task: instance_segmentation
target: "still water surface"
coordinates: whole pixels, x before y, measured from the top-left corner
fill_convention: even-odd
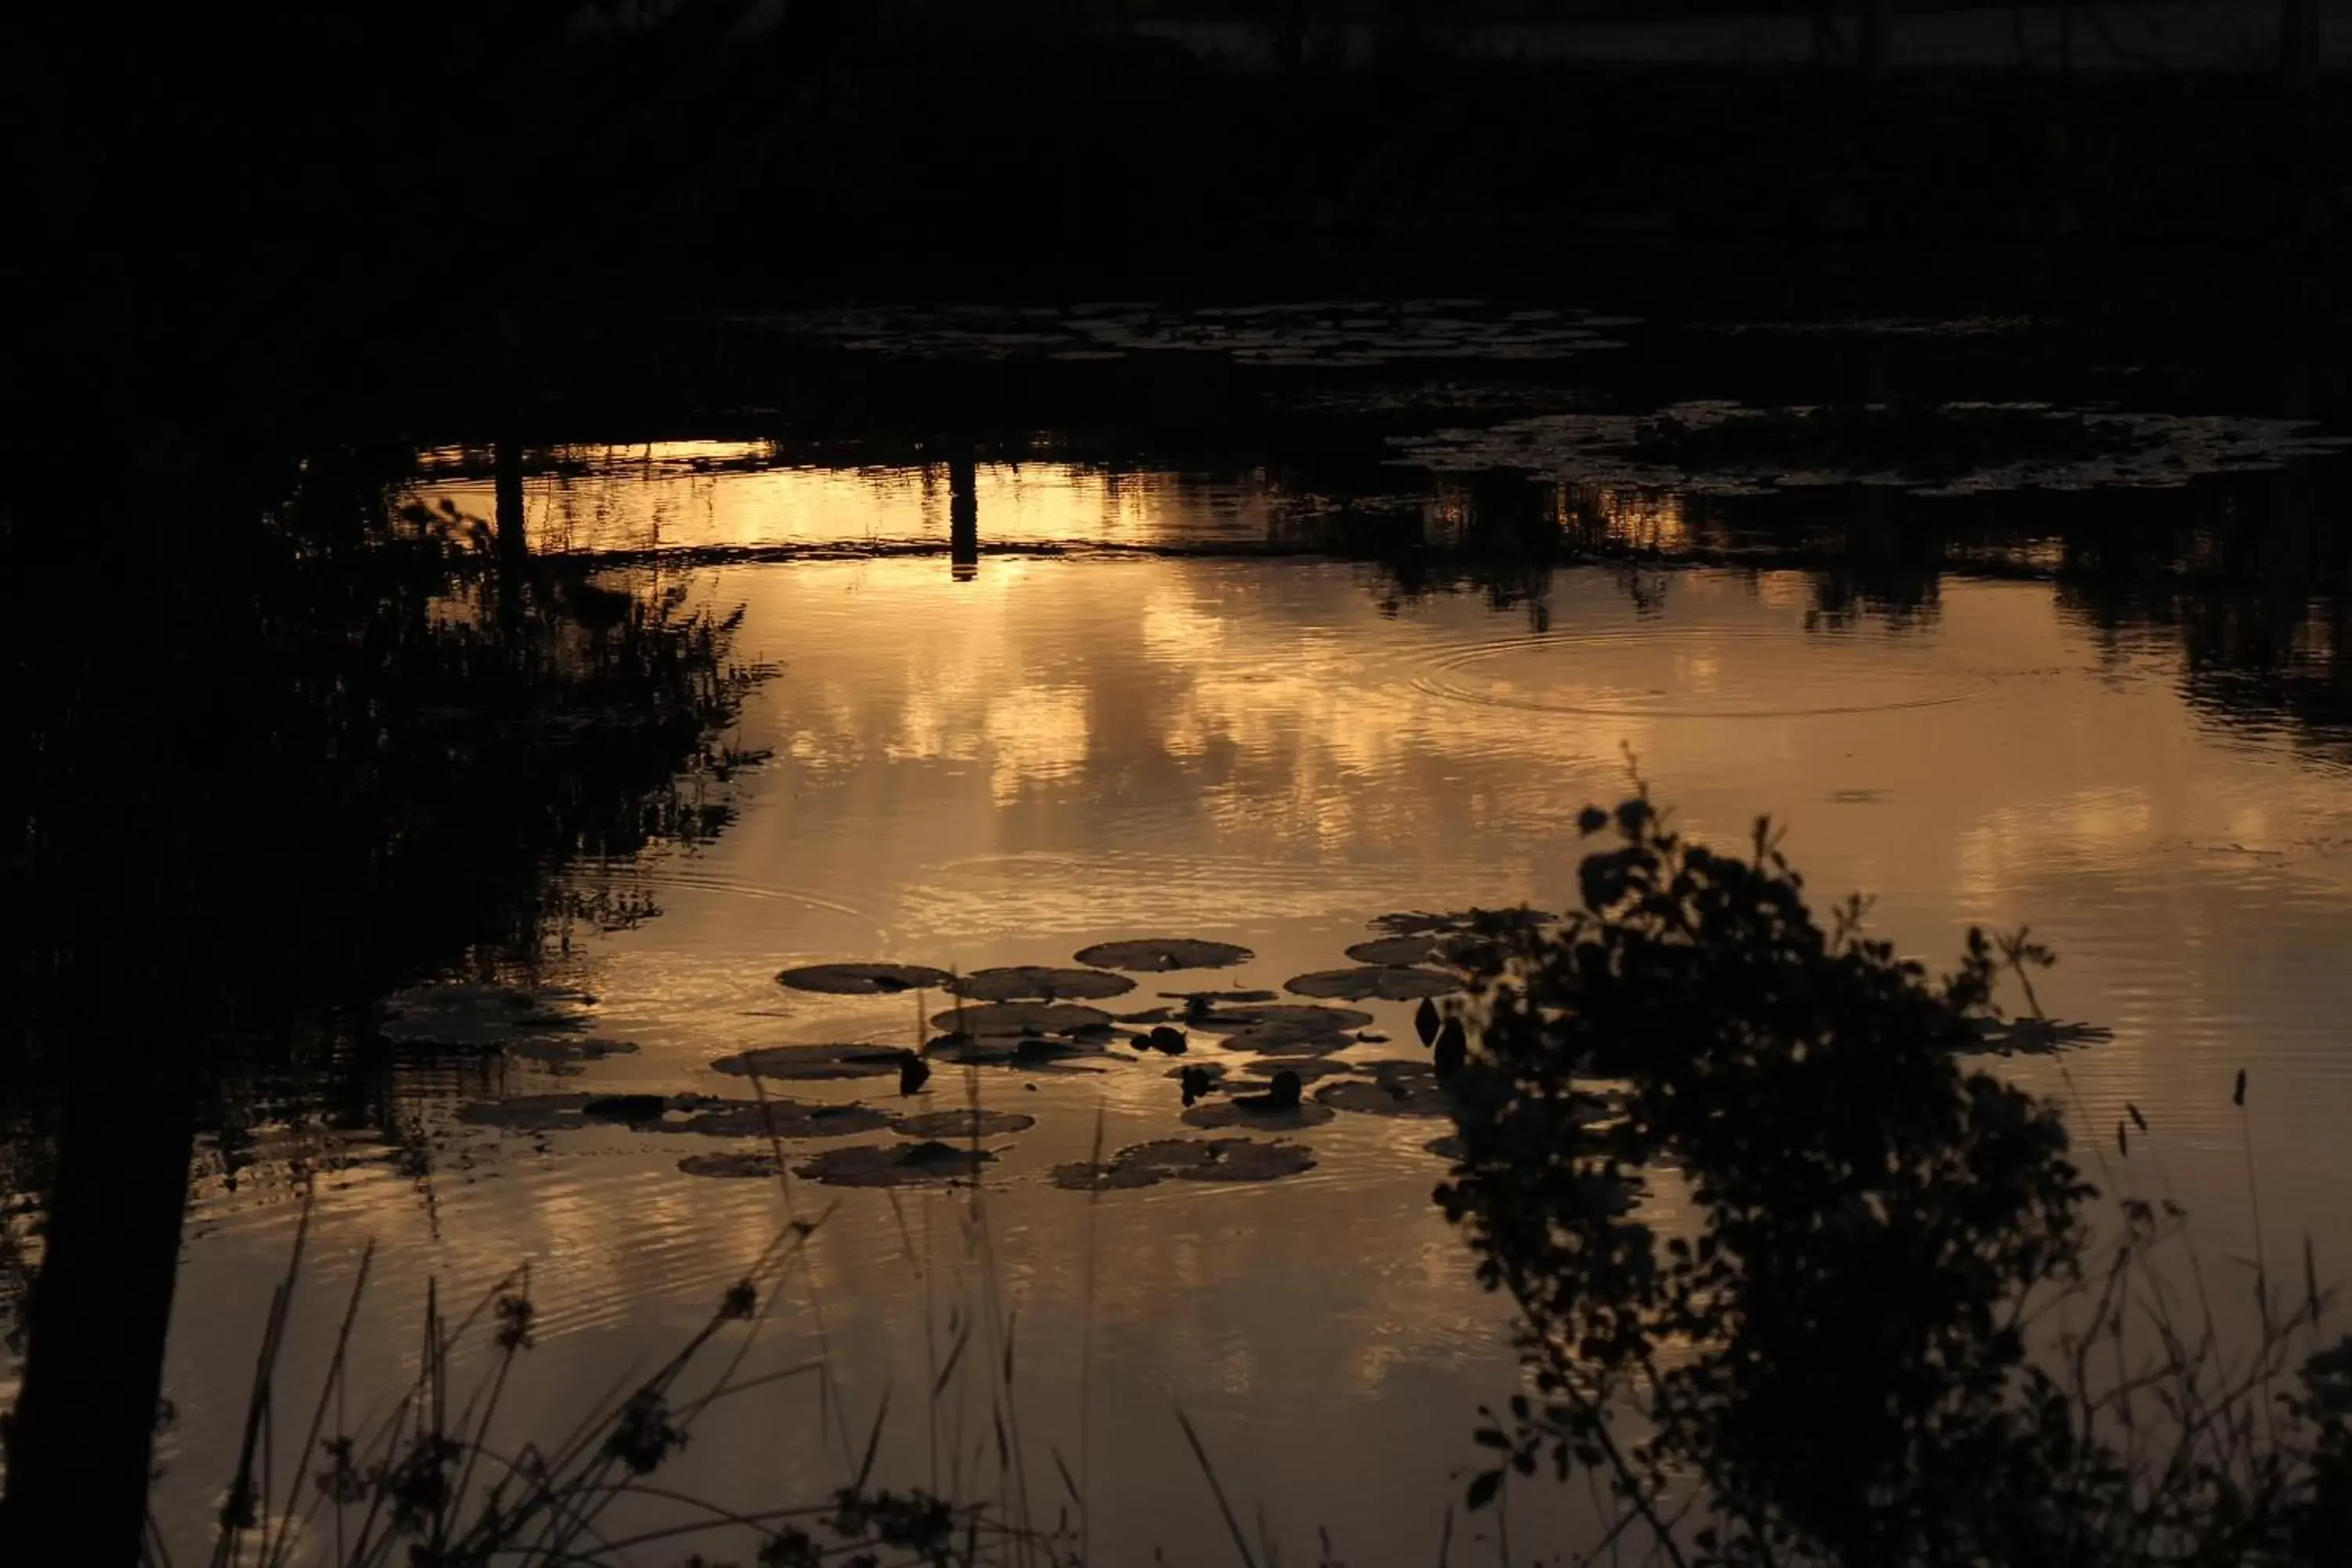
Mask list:
[[[500,1089],[742,1092],[707,1064],[751,1046],[854,1039],[913,1044],[918,1003],[782,990],[777,970],[830,960],[887,959],[953,968],[1065,963],[1089,942],[1141,935],[1208,936],[1255,950],[1242,969],[1144,977],[1123,1008],[1192,985],[1264,985],[1336,964],[1381,912],[1528,900],[1557,910],[1573,886],[1575,808],[1625,790],[1628,754],[1689,833],[1734,842],[1768,811],[1818,892],[1873,892],[1877,928],[1931,963],[1949,959],[1969,924],[2032,925],[2063,958],[2042,991],[2053,1015],[2113,1028],[2112,1041],[2008,1069],[2077,1105],[2084,1142],[2105,1147],[2127,1100],[2150,1121],[2134,1173],[2189,1203],[2210,1253],[2251,1252],[2246,1159],[2230,1079],[2247,1067],[2264,1233],[2274,1249],[2307,1229],[2337,1273],[2352,1257],[2341,1127],[2352,1104],[2352,743],[2196,699],[2176,633],[2096,626],[2051,582],[1946,577],[1928,614],[1825,616],[1800,572],[1558,567],[1535,586],[1548,616],[1446,595],[1390,605],[1372,568],[1336,562],[1027,552],[1022,546],[1262,538],[1282,498],[1035,466],[981,471],[980,507],[999,552],[960,573],[940,553],[861,556],[854,546],[945,537],[943,475],[641,462],[533,481],[532,534],[577,548],[803,542],[843,558],[624,570],[684,575],[698,603],[743,610],[741,652],[773,665],[732,743],[773,758],[738,781],[739,820],[711,844],[635,868],[659,917],[582,939],[574,977],[598,995],[596,1030],[640,1046],[562,1081],[517,1066]],[[857,1437],[892,1390],[884,1470],[900,1479],[994,1476],[982,1405],[960,1435],[922,1408],[957,1309],[1009,1321],[1029,1487],[1047,1521],[1066,1500],[1055,1454],[1083,1478],[1098,1561],[1215,1560],[1232,1549],[1171,1414],[1196,1420],[1231,1493],[1297,1558],[1324,1525],[1348,1561],[1433,1557],[1480,1406],[1512,1390],[1508,1321],[1430,1201],[1436,1122],[1349,1114],[1301,1132],[1316,1168],[1265,1185],[1176,1183],[1090,1199],[1044,1179],[1053,1163],[1186,1131],[1164,1058],[1087,1074],[990,1074],[973,1080],[986,1102],[1037,1117],[987,1172],[979,1228],[966,1196],[801,1187],[798,1214],[837,1201],[814,1245],[814,1314],[780,1313],[747,1371],[831,1352]],[[528,1258],[542,1334],[507,1404],[518,1436],[557,1426],[688,1334],[787,1215],[774,1184],[681,1175],[679,1139],[609,1131],[530,1135],[460,1123],[426,1109],[431,1180],[362,1163],[321,1193],[283,1385],[315,1387],[360,1248],[382,1249],[362,1331],[409,1344],[428,1278],[465,1298]],[[183,1419],[166,1444],[165,1527],[196,1543],[296,1209],[279,1188],[201,1191],[191,1223],[167,1381]],[[667,1480],[725,1505],[806,1494],[845,1479],[842,1445],[806,1381],[722,1405]],[[1576,1503],[1545,1491],[1513,1501],[1514,1525],[1541,1536]],[[1370,1002],[1392,1044],[1354,1047],[1342,1059],[1410,1054],[1406,1006]],[[487,514],[488,490],[457,477],[441,493]],[[956,1104],[968,1087],[943,1068],[929,1099]],[[886,1083],[792,1087],[842,1100]]]

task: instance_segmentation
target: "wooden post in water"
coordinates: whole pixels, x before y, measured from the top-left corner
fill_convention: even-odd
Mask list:
[[[951,576],[955,582],[971,581],[976,575],[979,552],[975,462],[968,447],[961,447],[950,458]]]

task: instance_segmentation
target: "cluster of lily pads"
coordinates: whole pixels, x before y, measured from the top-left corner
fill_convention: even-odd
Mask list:
[[[906,963],[848,962],[787,968],[775,980],[792,990],[855,997],[940,992],[950,1003],[928,1019],[939,1032],[918,1050],[867,1043],[792,1043],[741,1050],[709,1064],[719,1074],[750,1081],[751,1096],[538,1093],[466,1107],[465,1122],[538,1133],[600,1126],[760,1141],[750,1148],[686,1155],[677,1163],[689,1175],[773,1178],[784,1165],[783,1143],[888,1132],[902,1142],[832,1148],[789,1167],[805,1179],[856,1187],[930,1184],[973,1178],[1002,1152],[982,1142],[1029,1130],[1034,1116],[976,1107],[905,1115],[864,1104],[781,1099],[766,1086],[894,1079],[902,1097],[920,1092],[937,1062],[1040,1075],[1096,1073],[1159,1055],[1170,1057],[1184,1125],[1211,1132],[1290,1133],[1330,1122],[1339,1113],[1450,1119],[1470,1042],[1462,1018],[1441,1012],[1435,999],[1464,989],[1466,971],[1489,963],[1510,932],[1538,929],[1556,917],[1524,908],[1384,914],[1370,923],[1377,934],[1346,949],[1352,966],[1296,974],[1278,991],[1245,988],[1162,990],[1146,1006],[1116,1012],[1104,1005],[1136,990],[1136,975],[1236,967],[1255,956],[1236,944],[1184,937],[1102,942],[1076,952],[1071,965],[1022,964],[962,973]],[[509,1052],[565,1073],[582,1060],[635,1048],[587,1033],[593,997],[571,990],[445,984],[402,994],[387,1001],[380,1027],[394,1041]],[[1296,1142],[1244,1137],[1160,1140],[1051,1172],[1055,1185],[1082,1189],[1141,1187],[1169,1181],[1264,1181],[1312,1169],[1314,1153]],[[1979,1049],[2008,1054],[2054,1051],[2109,1037],[2091,1026],[2026,1020],[1986,1026]],[[1426,1056],[1361,1060],[1339,1053],[1388,1041],[1370,1012],[1339,1003],[1417,1002],[1412,1026]],[[1460,1157],[1450,1135],[1426,1145],[1433,1154]]]

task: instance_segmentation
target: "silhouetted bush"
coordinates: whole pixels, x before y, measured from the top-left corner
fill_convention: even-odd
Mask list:
[[[1998,943],[1973,931],[1955,973],[1939,980],[1861,931],[1862,901],[1840,904],[1823,927],[1763,821],[1744,860],[1685,841],[1640,793],[1611,812],[1588,807],[1580,828],[1615,840],[1582,862],[1580,908],[1558,933],[1501,926],[1477,991],[1484,1040],[1454,1085],[1465,1152],[1439,1199],[1471,1237],[1485,1284],[1512,1295],[1534,1389],[1478,1436],[1499,1458],[1470,1488],[1473,1505],[1491,1500],[1510,1474],[1595,1472],[1633,1527],[1675,1563],[2066,1563],[2294,1562],[2344,1497],[2346,1348],[2313,1360],[2300,1399],[2273,1394],[2326,1305],[2306,1256],[2304,1300],[2291,1304],[2263,1279],[2258,1342],[2227,1355],[2200,1288],[2201,1323],[2186,1321],[2150,1251],[2179,1235],[2179,1210],[2125,1197],[2113,1256],[2095,1263],[2084,1182],[2054,1105],[1956,1059],[1978,1040],[2004,964],[2025,975],[2051,956],[2022,934]]]

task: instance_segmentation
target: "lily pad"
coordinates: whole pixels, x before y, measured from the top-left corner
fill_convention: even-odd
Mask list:
[[[893,1126],[893,1118],[884,1110],[859,1104],[830,1104],[771,1099],[763,1108],[758,1101],[709,1100],[691,1108],[683,1118],[660,1121],[651,1131],[723,1136],[777,1137],[787,1139],[829,1138],[870,1132]]]
[[[942,989],[952,977],[948,972],[926,966],[893,963],[849,963],[814,965],[785,970],[775,976],[777,983],[790,988],[824,994],[856,995],[896,994],[915,989]]]
[[[1255,955],[1250,949],[1234,944],[1200,939],[1152,938],[1106,942],[1088,947],[1074,955],[1076,963],[1118,970],[1156,973],[1190,969],[1227,967],[1248,962]]]
[[[1439,942],[1434,934],[1383,936],[1346,948],[1346,956],[1360,964],[1385,966],[1399,966],[1418,964],[1435,958],[1439,952]]]
[[[709,1064],[714,1070],[735,1076],[752,1076],[787,1081],[818,1081],[889,1076],[899,1072],[905,1053],[896,1048],[870,1044],[822,1044],[762,1047],[719,1058]]]
[[[677,1169],[684,1173],[696,1176],[728,1179],[764,1178],[777,1175],[779,1166],[772,1152],[745,1150],[691,1154],[677,1161]]]
[[[1357,1010],[1305,1004],[1269,1004],[1223,1008],[1191,1021],[1195,1027],[1214,1032],[1231,1033],[1284,1027],[1307,1032],[1343,1033],[1368,1026],[1373,1021],[1372,1016]]]
[[[1268,1180],[1309,1170],[1317,1163],[1311,1151],[1300,1145],[1281,1142],[1263,1142],[1244,1138],[1207,1140],[1164,1139],[1122,1150],[1113,1163],[1151,1171],[1176,1179],[1221,1182]]]
[[[992,1152],[959,1147],[934,1140],[902,1146],[862,1145],[826,1151],[794,1169],[803,1177],[826,1184],[869,1187],[936,1184],[975,1174],[981,1165],[995,1160]]]
[[[1405,1001],[1439,995],[1461,989],[1458,978],[1434,970],[1401,966],[1367,965],[1356,968],[1317,972],[1294,977],[1286,983],[1286,989],[1297,994],[1356,1001],[1373,999]]]
[[[1314,1100],[1320,1105],[1367,1114],[1415,1117],[1451,1117],[1455,1104],[1439,1082],[1433,1069],[1421,1063],[1381,1063],[1370,1066],[1371,1078],[1323,1085],[1315,1091]]]
[[[1238,989],[1234,990],[1210,990],[1182,993],[1160,993],[1161,997],[1203,1007],[1275,1002],[1279,993],[1267,990]]]
[[[931,1017],[934,1027],[977,1037],[1064,1035],[1097,1027],[1108,1031],[1113,1022],[1110,1015],[1097,1008],[1074,1003],[1022,1001],[985,1004],[945,1011]]]
[[[1025,1114],[975,1108],[964,1108],[900,1118],[891,1130],[904,1136],[927,1139],[969,1139],[1006,1135],[1025,1131],[1035,1125],[1035,1118]]]
[[[981,1037],[951,1034],[929,1041],[924,1048],[928,1057],[962,1066],[1000,1067],[1038,1073],[1095,1073],[1101,1068],[1076,1065],[1082,1060],[1108,1057],[1097,1041],[994,1036]]]
[[[1318,1029],[1302,1024],[1275,1023],[1225,1036],[1221,1042],[1223,1049],[1237,1053],[1289,1060],[1318,1058],[1347,1048],[1358,1043],[1353,1036],[1343,1032]]]
[[[983,969],[950,979],[945,988],[953,994],[988,1003],[1108,997],[1121,994],[1134,988],[1135,982],[1126,976],[1099,970],[1021,965]]]

